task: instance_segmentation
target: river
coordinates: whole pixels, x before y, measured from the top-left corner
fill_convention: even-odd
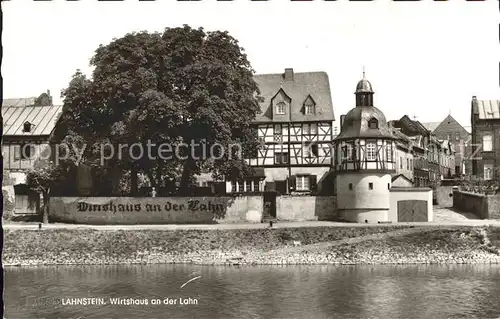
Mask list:
[[[55,318],[236,318],[392,318],[500,318],[500,265],[400,266],[292,266],[280,267],[260,266],[224,267],[181,265],[133,265],[129,266],[60,266],[5,269],[4,294],[6,319]],[[140,302],[140,305],[112,305],[120,299],[124,303]],[[87,300],[87,305],[76,305],[71,303],[84,302],[82,298],[97,298]]]

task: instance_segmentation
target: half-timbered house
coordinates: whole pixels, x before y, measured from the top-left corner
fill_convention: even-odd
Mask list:
[[[2,153],[3,155],[3,169],[11,182],[14,186],[16,205],[16,213],[23,213],[32,212],[37,208],[27,204],[30,196],[38,197],[38,194],[33,193],[28,190],[25,184],[26,173],[29,169],[33,168],[36,160],[43,154],[43,156],[50,156],[50,147],[49,143],[50,137],[62,112],[62,106],[56,106],[52,105],[52,99],[49,92],[42,94],[39,98],[17,99],[12,99],[4,100],[2,106],[3,128]],[[38,199],[34,197],[34,202]]]
[[[253,124],[261,144],[260,148],[254,158],[247,159],[249,163],[261,178],[256,178],[246,181],[231,181],[228,189],[232,192],[246,191],[248,187],[253,191],[261,191],[274,190],[280,193],[301,192],[308,192],[315,193],[333,191],[333,180],[329,179],[332,162],[332,155],[331,150],[333,121],[335,120],[330,90],[328,75],[324,72],[316,72],[294,73],[293,69],[289,68],[284,73],[256,75],[254,78],[259,87],[263,99],[260,105],[261,113],[257,115]]]

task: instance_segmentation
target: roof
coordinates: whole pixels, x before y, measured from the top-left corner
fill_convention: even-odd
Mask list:
[[[391,182],[393,182],[398,179],[401,178],[413,184],[413,181],[411,180],[403,174],[399,174],[399,175],[394,176],[391,178]]]
[[[29,106],[34,105],[36,100],[36,97],[32,97],[28,98],[19,98],[3,99],[2,106],[2,108],[8,106],[17,106],[15,107]]]
[[[404,133],[409,136],[418,135],[427,135],[429,132],[429,130],[423,126],[420,122],[416,120],[412,120],[406,115],[405,115],[399,120],[394,122],[394,126],[397,127],[402,128],[403,132]],[[407,130],[405,128],[406,126]]]
[[[356,93],[374,93],[372,87],[371,83],[363,76],[363,79],[359,81],[356,87]]]
[[[293,78],[286,81],[283,73],[254,75],[254,80],[258,85],[262,96],[264,100],[260,103],[261,113],[256,116],[255,122],[273,122],[272,101],[281,88],[290,99],[290,122],[315,121],[333,121],[335,120],[328,76],[326,72],[306,72],[302,73],[293,73]],[[302,114],[303,105],[309,95],[315,103],[315,114],[308,115]]]
[[[27,106],[23,107],[6,106],[2,108],[2,112],[4,132],[3,136],[47,136],[51,134],[55,127],[57,121],[60,117],[62,113],[62,106]],[[29,132],[23,132],[23,127],[25,122],[29,122],[33,125],[33,129]]]
[[[397,139],[392,133],[392,129],[387,124],[386,118],[382,111],[375,107],[371,106],[362,107],[358,106],[349,111],[345,116],[343,122],[341,132],[336,138],[336,140],[341,140],[357,138],[378,138]],[[378,119],[378,129],[369,129],[368,122],[373,118]]]
[[[443,122],[428,122],[426,123],[421,123],[426,129],[432,132],[433,131]]]
[[[500,119],[500,100],[474,100],[472,101],[477,103],[473,103],[473,113],[479,115],[479,119]]]

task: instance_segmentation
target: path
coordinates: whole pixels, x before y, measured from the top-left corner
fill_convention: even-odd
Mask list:
[[[384,233],[379,233],[344,239],[318,243],[314,244],[304,245],[292,247],[282,248],[270,251],[265,254],[270,255],[274,253],[299,253],[305,251],[323,251],[326,249],[336,246],[344,244],[353,244],[369,240],[377,240],[404,235],[416,233],[420,233],[428,231],[436,228],[436,226],[432,226],[428,227],[420,227],[397,230],[392,231]]]

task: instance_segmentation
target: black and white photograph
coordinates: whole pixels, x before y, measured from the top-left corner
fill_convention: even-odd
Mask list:
[[[3,319],[162,319],[166,318],[359,319],[427,319],[500,319],[500,2],[492,0],[405,1],[249,0],[64,1],[2,0],[2,225]]]

